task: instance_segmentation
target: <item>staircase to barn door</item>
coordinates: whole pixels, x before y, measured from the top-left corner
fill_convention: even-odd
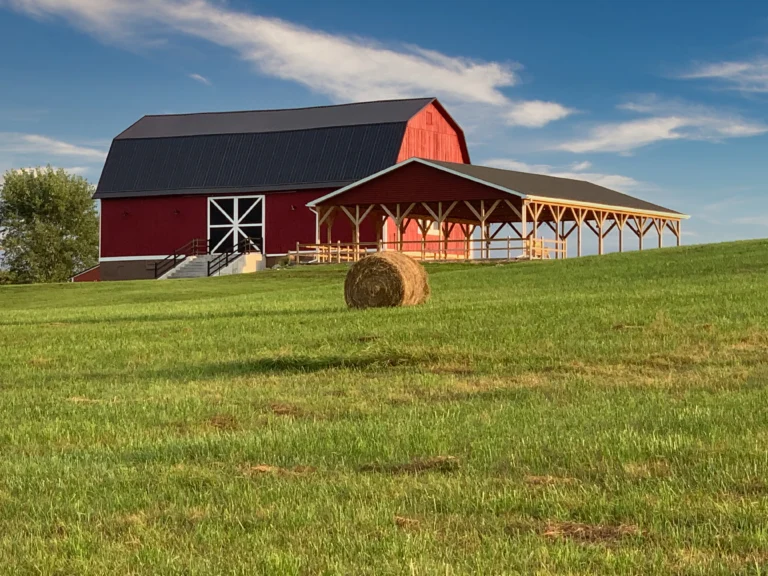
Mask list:
[[[265,262],[259,245],[252,238],[245,238],[228,250],[208,253],[208,241],[196,239],[191,241],[163,260],[155,264],[155,279],[172,279],[197,278],[254,272],[264,268]]]
[[[216,255],[202,255],[189,257],[176,267],[163,278],[167,279],[199,278],[208,276],[208,262]]]

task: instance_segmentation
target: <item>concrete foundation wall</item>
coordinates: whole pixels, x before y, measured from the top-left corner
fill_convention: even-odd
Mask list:
[[[154,265],[159,260],[132,260],[128,261],[102,261],[100,265],[101,281],[127,280],[148,279],[154,279]]]

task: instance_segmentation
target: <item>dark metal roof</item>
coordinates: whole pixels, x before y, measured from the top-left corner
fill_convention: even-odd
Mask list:
[[[94,198],[260,191],[272,191],[343,186],[393,165],[397,160],[408,121],[428,104],[436,101],[433,97],[294,109],[157,116],[146,116],[115,138],[110,149]]]
[[[406,123],[383,124],[324,128],[300,131],[212,135],[191,137],[115,140],[112,145],[94,198],[107,198],[180,194],[204,194],[228,192],[271,191],[343,186],[395,164],[400,150]]]
[[[679,216],[682,214],[652,203],[621,193],[587,181],[520,172],[482,166],[418,159],[425,163],[443,167],[478,180],[520,193],[526,196],[536,196],[553,200],[565,200],[575,202],[605,205],[614,207],[657,212],[663,212]]]
[[[307,130],[321,128],[407,122],[422,109],[436,99],[433,98],[410,99],[367,102],[328,106],[289,109],[247,111],[145,116],[118,136],[116,140],[228,134],[241,134]]]

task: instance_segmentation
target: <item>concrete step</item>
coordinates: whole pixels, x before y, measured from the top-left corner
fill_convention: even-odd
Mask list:
[[[211,258],[210,254],[202,256],[191,257],[184,261],[166,276],[166,278],[171,279],[198,278],[207,276],[208,267],[208,263]]]

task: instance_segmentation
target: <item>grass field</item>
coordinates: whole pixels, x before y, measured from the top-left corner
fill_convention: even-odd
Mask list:
[[[14,574],[496,574],[601,573],[760,574],[768,562],[768,242],[746,242],[560,261],[504,265],[432,265],[433,300],[421,308],[352,312],[342,304],[343,267],[320,267],[200,280],[0,288],[0,573]]]

